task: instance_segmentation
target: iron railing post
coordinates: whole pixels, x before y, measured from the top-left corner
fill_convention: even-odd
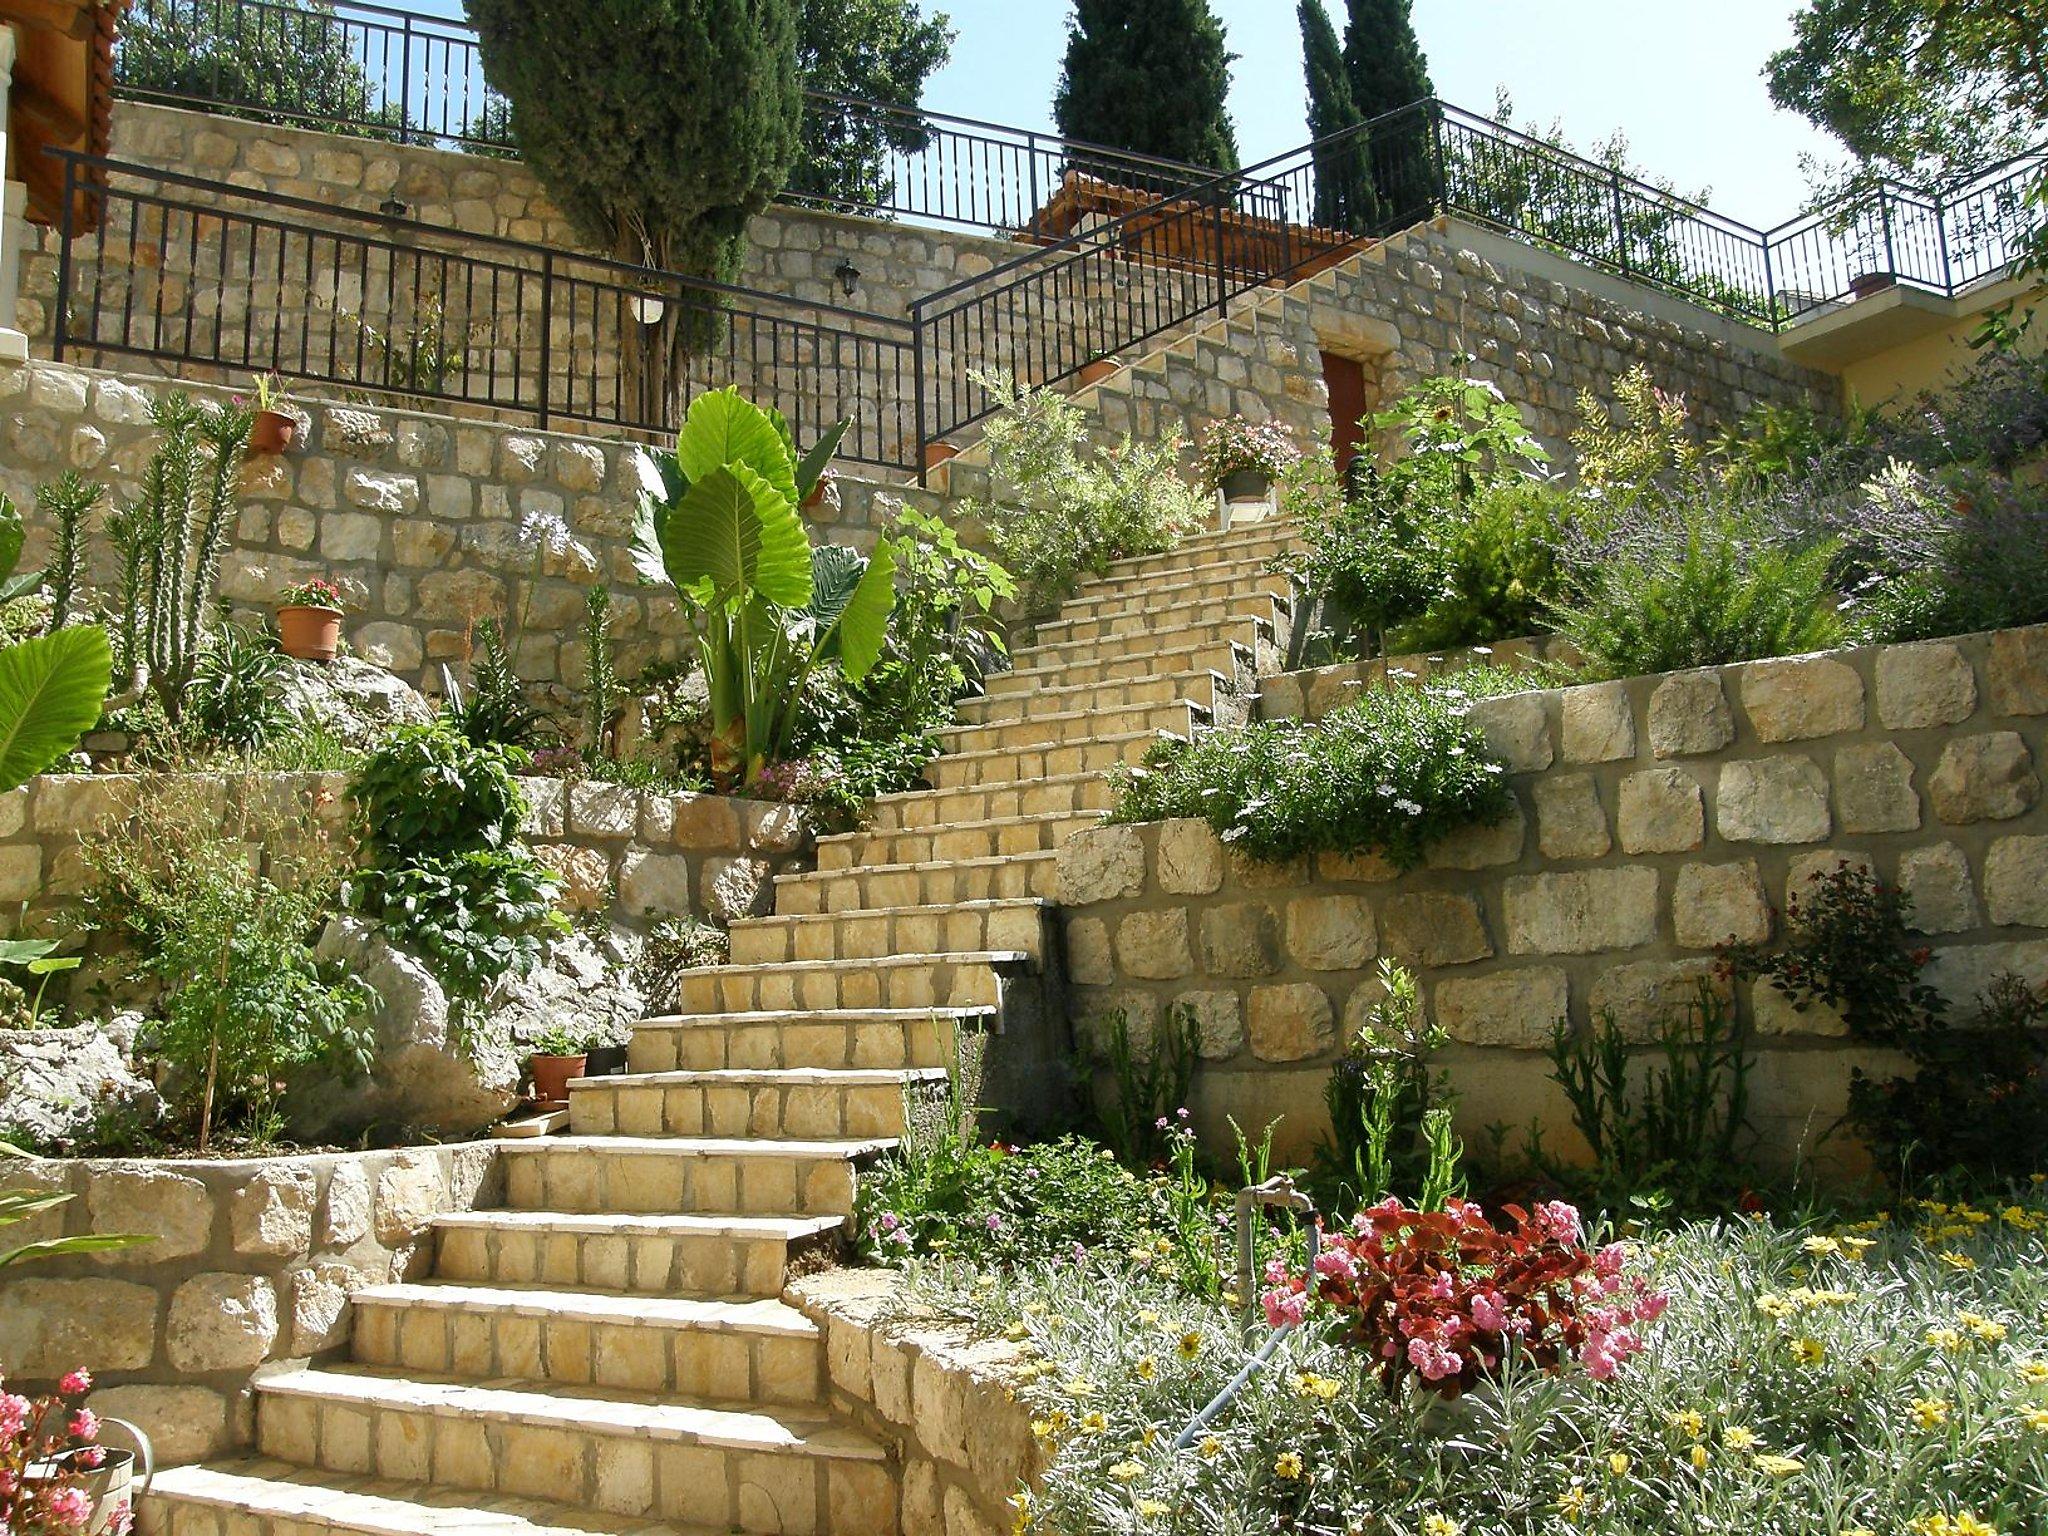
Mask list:
[[[1887,187],[1881,182],[1878,187],[1877,194],[1885,257],[1884,275],[1896,278],[1897,270],[1891,199]]]
[[[1439,99],[1431,98],[1428,109],[1431,129],[1431,150],[1435,163],[1431,201],[1434,212],[1447,214],[1453,211],[1450,192],[1449,164],[1445,128],[1444,103]],[[1366,174],[1371,175],[1371,141],[1369,136],[1364,147]]]
[[[1028,233],[1034,240],[1040,235],[1040,206],[1038,148],[1036,132],[1026,132],[1026,151],[1028,168],[1029,200]]]
[[[1615,227],[1616,248],[1621,272],[1625,275],[1631,274],[1628,234],[1625,218],[1621,174],[1619,169],[1610,171],[1611,185],[1611,203]]]
[[[926,393],[926,377],[925,320],[921,307],[914,305],[911,310],[914,407],[913,413],[915,438],[913,464],[919,487],[928,485],[927,449],[929,444]]]
[[[1769,234],[1765,233],[1760,238],[1764,267],[1765,297],[1765,320],[1774,332],[1780,328],[1778,297],[1775,279],[1771,240]]]
[[[1216,243],[1215,263],[1217,286],[1217,297],[1216,310],[1219,317],[1227,317],[1229,292],[1225,251],[1225,238],[1224,203],[1219,189],[1218,199],[1214,206],[1214,231]]]
[[[76,195],[76,160],[66,157],[65,162],[60,227],[61,247],[53,333],[53,358],[62,363],[66,356],[72,280],[74,268],[73,245],[75,231],[74,210]]]
[[[1946,199],[1937,192],[1933,200],[1933,209],[1937,232],[1942,288],[1945,296],[1954,297],[1958,287],[1953,269],[1948,229]]]
[[[554,289],[554,253],[551,248],[543,253],[541,271],[539,376],[538,401],[538,424],[544,430],[550,425],[550,393],[552,382],[552,328]]]
[[[409,12],[404,18],[401,56],[402,64],[400,102],[401,115],[399,129],[399,143],[411,143],[411,120],[413,17]]]

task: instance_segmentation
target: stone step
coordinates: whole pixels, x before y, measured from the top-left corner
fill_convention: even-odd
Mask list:
[[[988,704],[1020,694],[1030,696],[1044,690],[1136,682],[1200,671],[1216,671],[1232,680],[1239,692],[1249,691],[1258,675],[1279,669],[1281,655],[1270,635],[1260,641],[1256,623],[1245,623],[1238,638],[1202,638],[1180,648],[1119,652],[1111,657],[1041,666],[1019,665],[1019,669],[986,674],[984,682]]]
[[[258,1450],[264,1455],[337,1473],[355,1473],[599,1509],[637,1506],[652,1518],[773,1536],[894,1536],[897,1489],[883,1446],[823,1411],[677,1400],[621,1389],[562,1387],[518,1379],[480,1384],[357,1369],[289,1370],[258,1382]]]
[[[792,1260],[816,1252],[837,1253],[846,1221],[838,1215],[800,1217],[673,1215],[486,1210],[437,1216],[435,1274],[444,1280],[505,1284],[543,1284],[650,1295],[778,1296],[786,1285]]]
[[[1140,677],[1100,679],[1013,689],[964,700],[958,706],[959,717],[972,724],[986,724],[1097,710],[1120,710],[1186,702],[1219,720],[1230,715],[1234,705],[1241,713],[1247,704],[1233,688],[1231,678],[1213,669],[1193,669],[1177,673],[1155,673]]]
[[[864,959],[726,965],[687,972],[680,981],[678,1013],[734,1013],[795,1010],[948,1009],[999,1007],[1004,977],[1038,971],[1034,957],[1017,951],[974,952],[893,956]]]
[[[442,1489],[425,1480],[401,1480],[323,1471],[269,1458],[252,1457],[237,1461],[163,1469],[157,1472],[148,1497],[136,1503],[137,1529],[145,1536],[722,1536],[730,1527],[648,1522],[654,1500],[654,1482],[610,1466],[600,1473],[591,1492],[600,1503],[572,1506],[551,1501]]]
[[[767,1011],[680,1015],[643,1020],[635,1027],[629,1043],[629,1064],[634,1075],[672,1071],[895,1070],[950,1067],[956,1059],[956,1037],[994,1029],[998,1020],[995,1007],[919,1008],[830,1011]]]
[[[1069,603],[1089,601],[1100,596],[1111,596],[1157,590],[1167,585],[1248,581],[1273,574],[1272,564],[1274,553],[1230,556],[1174,566],[1165,570],[1083,577],[1076,596]]]
[[[1105,616],[1050,620],[1036,627],[1032,648],[1081,640],[1142,638],[1150,645],[1156,635],[1194,624],[1236,617],[1255,619],[1278,627],[1285,623],[1291,610],[1287,598],[1260,591],[1212,599],[1166,604],[1150,608],[1139,606]]]
[[[1223,531],[1212,531],[1189,536],[1168,552],[1123,558],[1109,563],[1100,579],[1116,579],[1129,576],[1149,576],[1222,560],[1263,560],[1300,544],[1299,526],[1291,519],[1272,519]]]
[[[1028,747],[1085,743],[1113,736],[1162,731],[1185,735],[1212,722],[1208,709],[1192,701],[1184,699],[1158,703],[1046,713],[946,728],[940,735],[945,754],[954,755]]]
[[[1270,617],[1207,616],[1144,634],[1039,642],[1019,647],[1013,654],[1014,666],[1026,672],[1055,674],[1055,682],[1079,682],[1103,676],[1127,676],[1133,673],[1116,669],[1139,658],[1149,659],[1162,650],[1201,658],[1193,664],[1219,666],[1228,659],[1231,646],[1244,646],[1262,659],[1276,655],[1285,631]]]
[[[1040,900],[1025,898],[1008,901],[977,901],[946,905],[909,906],[735,920],[730,926],[731,962],[737,965],[799,961],[868,960],[907,954],[920,955],[1011,949],[1042,959],[1047,950],[1047,906]]]
[[[943,860],[966,860],[1030,854],[1054,850],[1077,829],[1099,821],[1099,813],[1088,811],[1064,811],[929,827],[864,830],[820,837],[816,842],[817,869],[777,878],[778,896],[792,885],[840,872],[884,866],[923,865]]]
[[[964,902],[1034,898],[1052,899],[1056,894],[1056,848],[1026,853],[1011,853],[967,859],[932,859],[910,864],[874,864],[777,877],[776,906],[779,915],[866,911],[899,906],[951,905]],[[1070,828],[1099,824],[1098,812],[1065,818],[1062,824]],[[901,834],[929,846],[932,834]]]
[[[1085,741],[957,753],[937,759],[927,772],[937,789],[975,787],[1008,781],[1029,782],[1081,773],[1101,774],[1117,764],[1140,764],[1151,747],[1167,733],[1150,730],[1102,736]]]
[[[1059,815],[1111,809],[1115,797],[1098,772],[1074,772],[1030,782],[1007,781],[879,796],[871,805],[871,829],[877,831],[932,829],[953,825],[1005,820],[1026,816]]]
[[[1134,577],[1117,582],[1091,582],[1083,585],[1079,594],[1060,605],[1056,620],[1069,622],[1175,609],[1208,607],[1236,597],[1265,594],[1288,600],[1293,590],[1288,577],[1259,563],[1205,568],[1210,574],[1197,575],[1186,570],[1154,578]]]
[[[376,1286],[355,1293],[352,1356],[356,1364],[472,1380],[512,1378],[789,1406],[814,1406],[825,1401],[824,1359],[820,1329],[800,1312],[777,1299],[727,1300],[567,1291],[544,1288],[431,1283]]]
[[[811,1139],[900,1137],[906,1130],[905,1094],[928,1094],[944,1088],[948,1075],[943,1067],[856,1070],[816,1068],[655,1072],[579,1080],[569,1084],[570,1130],[577,1135],[760,1137]]]
[[[844,1216],[852,1213],[856,1165],[888,1149],[890,1140],[779,1140],[555,1136],[502,1142],[508,1206],[539,1211]]]

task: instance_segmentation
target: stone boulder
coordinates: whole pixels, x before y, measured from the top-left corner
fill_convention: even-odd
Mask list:
[[[342,656],[327,665],[286,658],[272,686],[281,709],[304,727],[321,729],[355,747],[369,746],[395,726],[430,723],[435,712],[423,695],[395,675],[356,657]]]
[[[0,1029],[0,1132],[42,1148],[60,1148],[89,1135],[103,1115],[116,1114],[152,1124],[164,1111],[156,1086],[134,1069],[132,1053],[138,1019],[122,1015],[107,1023],[89,1022],[65,1028]]]
[[[343,914],[330,920],[316,948],[320,958],[340,964],[374,988],[380,1000],[373,1010],[376,1039],[368,1080],[300,1094],[299,1134],[316,1137],[376,1122],[439,1135],[463,1135],[490,1125],[515,1105],[531,1040],[550,1028],[603,1024],[618,1042],[644,1011],[644,1001],[632,982],[630,956],[621,946],[595,944],[580,933],[553,944],[545,961],[526,977],[506,981],[483,1005],[460,1018],[424,961],[387,941],[379,925]]]

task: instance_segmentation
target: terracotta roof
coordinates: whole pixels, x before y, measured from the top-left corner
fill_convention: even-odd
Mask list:
[[[17,52],[8,126],[13,175],[28,187],[28,217],[52,225],[61,219],[63,168],[46,150],[53,147],[104,156],[109,150],[113,99],[113,46],[130,0],[0,0],[0,20],[17,28]],[[81,198],[75,211],[76,228],[90,228],[97,211],[94,199]],[[96,172],[81,178],[90,185],[100,184],[104,177]]]

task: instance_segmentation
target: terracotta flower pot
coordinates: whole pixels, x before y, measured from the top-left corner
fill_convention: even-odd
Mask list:
[[[953,444],[941,442],[927,444],[924,451],[924,463],[926,469],[934,469],[958,455],[960,448]]]
[[[256,412],[251,432],[249,448],[253,455],[276,455],[288,451],[295,441],[299,425],[298,419],[288,412],[267,409]]]
[[[535,1054],[529,1059],[535,1100],[544,1103],[558,1103],[566,1101],[568,1080],[585,1075],[586,1055],[562,1056]]]
[[[1865,272],[1851,279],[1851,294],[1857,298],[1866,298],[1885,291],[1895,286],[1896,276],[1889,272]]]
[[[1091,386],[1107,378],[1117,370],[1118,365],[1111,360],[1100,359],[1086,364],[1080,369],[1078,377],[1081,387]]]
[[[280,645],[285,654],[296,659],[325,662],[332,661],[338,652],[343,611],[337,608],[311,605],[286,605],[277,610]]]

